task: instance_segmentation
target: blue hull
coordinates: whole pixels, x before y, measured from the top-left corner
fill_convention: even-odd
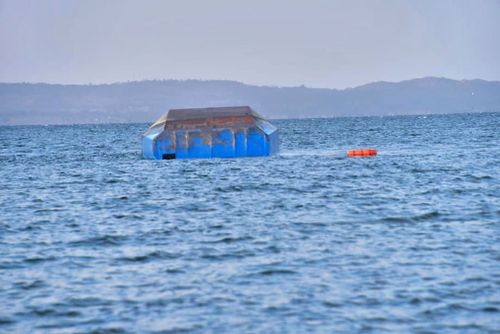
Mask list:
[[[262,118],[254,119],[238,115],[234,116],[235,124],[225,124],[221,126],[206,125],[194,126],[186,120],[176,120],[174,125],[168,123],[168,115],[153,125],[145,134],[143,140],[143,154],[144,158],[161,160],[166,159],[211,158],[229,158],[246,157],[269,156],[279,152],[279,140],[277,128]],[[213,110],[211,121],[213,123]],[[224,115],[227,119],[231,116]],[[211,124],[208,120],[206,124]]]
[[[252,129],[239,129],[195,130],[187,130],[167,131],[158,136],[157,140],[144,139],[143,148],[144,157],[156,159],[176,159],[199,158],[229,158],[246,157],[269,156],[275,154],[279,151],[279,140],[277,131],[268,136],[258,129],[254,128]]]

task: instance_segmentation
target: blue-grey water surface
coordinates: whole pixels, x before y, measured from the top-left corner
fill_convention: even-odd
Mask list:
[[[141,136],[148,124],[0,127],[0,332],[39,333],[159,333],[182,332],[205,333],[339,333],[344,332],[487,333],[500,332],[500,113],[458,115],[350,118],[278,121],[282,146],[280,155],[270,158],[150,161],[141,159]],[[379,155],[372,158],[345,158],[347,148],[377,147]]]

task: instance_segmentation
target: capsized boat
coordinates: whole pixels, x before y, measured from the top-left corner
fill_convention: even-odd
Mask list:
[[[277,128],[248,106],[239,106],[235,107],[200,108],[184,109],[172,109],[160,118],[144,133],[142,150],[144,158],[161,160],[162,159],[205,158],[226,158],[268,156],[275,154],[279,151],[279,140]]]

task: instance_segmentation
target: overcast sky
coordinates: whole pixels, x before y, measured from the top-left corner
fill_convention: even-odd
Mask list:
[[[479,78],[500,81],[500,0],[387,0],[345,1],[323,0],[181,0],[177,1],[71,0],[52,1],[38,0],[0,0],[0,82],[100,83],[147,79],[227,79],[262,85],[344,88],[379,80],[396,81],[425,76],[440,76],[457,79]]]

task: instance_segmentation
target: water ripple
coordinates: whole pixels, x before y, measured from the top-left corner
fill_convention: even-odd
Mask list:
[[[0,302],[0,332],[13,333],[203,333],[336,332],[499,333],[500,292],[500,154],[496,154],[500,141],[500,113],[469,115],[355,118],[277,121],[282,141],[282,154],[270,158],[152,161],[140,157],[141,137],[146,124],[0,127]],[[344,157],[346,149],[369,146],[379,149],[378,157],[353,159]]]

